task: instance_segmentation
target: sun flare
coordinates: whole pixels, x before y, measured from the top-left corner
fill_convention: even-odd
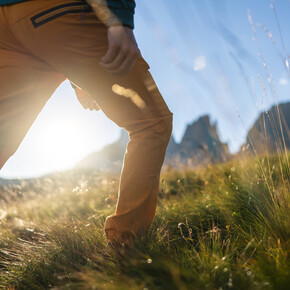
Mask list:
[[[38,137],[33,146],[36,154],[42,158],[44,163],[49,167],[53,166],[57,170],[63,170],[74,166],[77,161],[84,156],[84,148],[88,138],[86,138],[86,130],[84,130],[84,124],[77,118],[67,116],[64,118],[53,118],[48,122],[47,122],[37,129]]]

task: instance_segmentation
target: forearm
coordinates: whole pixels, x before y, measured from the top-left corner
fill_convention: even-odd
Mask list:
[[[134,20],[135,0],[86,0],[91,5],[95,12],[98,18],[108,26],[113,26],[120,25],[132,28],[134,28]]]

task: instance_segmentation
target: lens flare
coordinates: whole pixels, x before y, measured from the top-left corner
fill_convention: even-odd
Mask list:
[[[37,128],[38,136],[37,140],[31,144],[33,146],[36,156],[40,156],[47,168],[53,167],[57,170],[62,170],[70,168],[82,157],[84,156],[84,152],[85,142],[88,142],[84,128],[82,128],[83,124],[80,120],[72,116],[64,118],[53,118],[48,122]]]

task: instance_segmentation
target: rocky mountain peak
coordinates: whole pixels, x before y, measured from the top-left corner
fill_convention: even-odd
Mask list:
[[[229,152],[228,145],[220,140],[217,128],[217,124],[211,121],[209,115],[204,115],[191,123],[187,127],[181,142],[177,143],[172,135],[170,139],[165,159],[165,164],[178,167],[179,165],[192,167],[215,162],[222,162],[227,160],[232,156]],[[272,107],[268,112],[262,113],[249,131],[248,135],[252,140],[258,154],[265,150],[265,136],[267,136],[267,147],[272,152],[277,144],[277,139],[282,140],[283,135],[286,147],[290,149],[290,135],[289,131],[290,121],[290,103]],[[121,171],[123,159],[126,149],[127,144],[129,139],[126,131],[122,130],[120,137],[115,143],[106,146],[101,150],[92,154],[80,162],[76,167],[90,168],[114,172]],[[278,128],[281,122],[282,131]]]
[[[270,110],[262,112],[248,132],[248,136],[246,144],[243,145],[240,154],[243,150],[243,148],[250,148],[251,153],[263,154],[267,151],[271,153],[276,152],[282,152],[286,149],[290,150],[290,102],[286,103],[282,103],[278,105],[271,106]]]
[[[201,117],[188,126],[180,144],[176,142],[172,135],[167,148],[165,160],[165,164],[174,164],[174,166],[184,164],[192,166],[196,166],[201,164],[219,161],[222,161],[229,157],[228,149],[227,145],[222,143],[219,138],[216,127],[216,124],[211,124],[209,115],[206,115]],[[120,171],[127,144],[129,139],[126,131],[122,129],[120,137],[116,142],[105,147],[98,152],[92,154],[80,162],[77,166],[80,167],[85,167],[103,170]]]
[[[222,143],[217,132],[216,123],[211,124],[209,115],[206,115],[201,117],[190,125],[188,125],[183,138],[180,144],[180,154],[181,159],[194,159],[196,164],[200,161],[196,160],[198,156],[204,160],[205,157],[209,162],[223,161],[225,160],[230,156],[227,144]]]

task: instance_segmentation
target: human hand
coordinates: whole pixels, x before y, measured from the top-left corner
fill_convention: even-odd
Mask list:
[[[120,26],[112,26],[108,28],[108,50],[106,54],[102,58],[100,62],[101,66],[110,73],[115,74],[124,74],[130,71],[134,66],[140,54],[132,29],[126,27]]]
[[[99,106],[97,104],[93,98],[92,98],[90,94],[84,91],[77,87],[75,88],[75,92],[79,101],[84,108],[93,111],[91,110],[96,110],[96,111],[100,110]]]

